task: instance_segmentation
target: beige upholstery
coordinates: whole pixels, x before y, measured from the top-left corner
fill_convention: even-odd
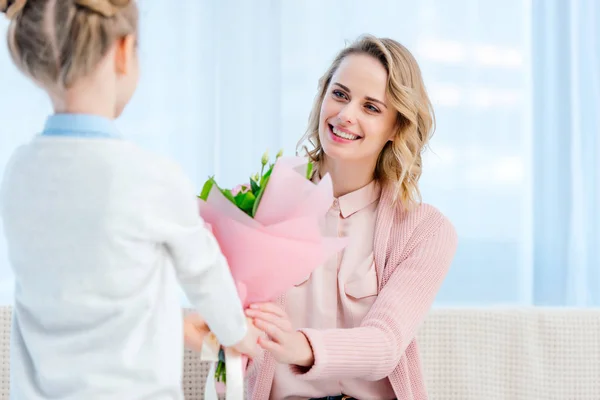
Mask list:
[[[9,398],[9,362],[10,338],[11,316],[11,311],[9,307],[0,307],[0,358],[1,356],[0,365],[0,399],[4,400]]]
[[[431,313],[419,336],[430,398],[439,400],[600,400],[600,310],[553,310],[532,308],[519,310],[437,310]]]
[[[419,341],[431,400],[600,400],[600,310],[565,310],[532,308],[509,310],[433,310],[419,333]],[[199,400],[208,369],[206,365],[199,362],[194,354],[186,352],[183,383],[187,400]],[[8,399],[8,377],[10,308],[0,308],[2,367],[0,374],[0,399]]]

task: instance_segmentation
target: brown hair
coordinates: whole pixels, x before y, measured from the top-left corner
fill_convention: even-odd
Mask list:
[[[374,177],[381,182],[395,186],[394,202],[399,200],[405,208],[410,209],[422,202],[418,184],[422,171],[422,158],[421,154],[434,131],[435,119],[433,109],[425,88],[420,69],[415,59],[407,49],[395,40],[364,35],[338,54],[329,68],[319,81],[318,90],[310,116],[307,131],[298,144],[298,148],[303,148],[311,160],[318,165],[323,161],[324,153],[319,138],[319,123],[321,106],[333,76],[345,57],[354,54],[366,54],[378,60],[386,70],[388,75],[386,92],[393,108],[397,109],[396,130],[394,140],[387,143],[378,158]],[[307,140],[312,149],[302,146]]]
[[[116,40],[130,34],[137,34],[138,18],[137,6],[133,0],[0,0],[0,10],[12,20],[8,32],[8,44],[13,61],[21,71],[43,87],[50,89],[63,89],[71,87],[76,81],[92,72],[97,66]]]

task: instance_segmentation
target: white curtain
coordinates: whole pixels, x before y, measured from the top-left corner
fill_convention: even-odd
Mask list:
[[[599,281],[593,266],[598,267],[598,173],[598,141],[591,122],[575,116],[598,107],[598,43],[590,30],[600,21],[593,1],[541,1],[511,0],[498,2],[471,0],[375,0],[367,3],[354,0],[263,0],[250,2],[241,0],[184,0],[177,2],[143,0],[142,6],[141,58],[143,71],[139,89],[119,124],[125,134],[137,143],[178,160],[199,188],[206,177],[215,173],[219,181],[230,186],[245,180],[258,169],[260,156],[266,149],[294,154],[296,142],[302,136],[320,77],[340,48],[364,32],[394,38],[411,49],[419,61],[437,113],[437,130],[426,157],[422,184],[425,201],[439,207],[454,223],[460,235],[460,245],[450,273],[438,297],[438,304],[598,304]],[[2,122],[0,170],[14,147],[40,130],[49,108],[43,95],[14,70],[3,46],[0,52],[0,115]],[[9,302],[12,284],[5,249],[0,246],[0,302]],[[566,79],[585,84],[570,92],[569,113],[563,112],[564,92],[543,90],[564,84]],[[552,7],[581,10],[576,23],[560,24],[567,15],[557,11],[553,20],[547,14]],[[568,27],[577,50],[559,46],[566,38],[556,33],[547,37],[545,32],[556,31]],[[572,58],[578,65],[567,72],[558,65]],[[585,294],[568,297],[558,294],[583,289]],[[567,174],[569,183],[558,183],[556,173]],[[557,140],[553,141],[543,135],[549,125]],[[563,153],[562,142],[572,145],[569,158]],[[560,204],[556,194],[571,200]],[[595,178],[594,195],[588,191]],[[586,66],[593,59],[596,68]]]
[[[534,42],[533,83],[534,124],[533,137],[534,148],[533,157],[535,182],[534,237],[535,271],[534,300],[536,304],[553,305],[600,305],[600,32],[600,4],[595,0],[534,0],[533,34]]]

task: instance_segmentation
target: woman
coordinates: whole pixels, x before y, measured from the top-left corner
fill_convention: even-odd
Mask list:
[[[329,173],[333,182],[335,201],[326,217],[325,228],[328,234],[350,237],[351,242],[341,254],[315,270],[306,281],[301,282],[276,303],[254,304],[246,313],[269,337],[258,341],[265,351],[249,369],[248,395],[253,400],[322,398],[333,399],[427,399],[415,336],[428,312],[452,261],[457,244],[456,232],[450,222],[435,208],[421,203],[418,185],[422,164],[421,153],[433,132],[434,116],[417,63],[408,50],[396,41],[365,36],[341,51],[320,82],[319,91],[310,118],[307,133],[301,142],[309,141],[308,157],[317,165],[315,181]]]

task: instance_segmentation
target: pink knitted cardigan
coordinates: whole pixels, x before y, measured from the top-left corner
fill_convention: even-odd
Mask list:
[[[303,329],[313,349],[315,361],[313,366],[307,372],[292,368],[302,380],[336,380],[352,378],[358,378],[375,381],[388,377],[398,400],[421,400],[428,399],[415,336],[425,318],[446,275],[455,253],[457,245],[457,235],[451,223],[434,207],[423,204],[411,212],[392,205],[392,192],[384,187],[379,204],[374,240],[374,255],[379,287],[379,293],[376,301],[359,327],[351,329],[333,329],[327,330]],[[248,371],[248,398],[252,400],[269,400],[275,369],[275,360],[266,352],[260,357],[255,359]],[[278,303],[283,306],[286,300],[283,296]]]

